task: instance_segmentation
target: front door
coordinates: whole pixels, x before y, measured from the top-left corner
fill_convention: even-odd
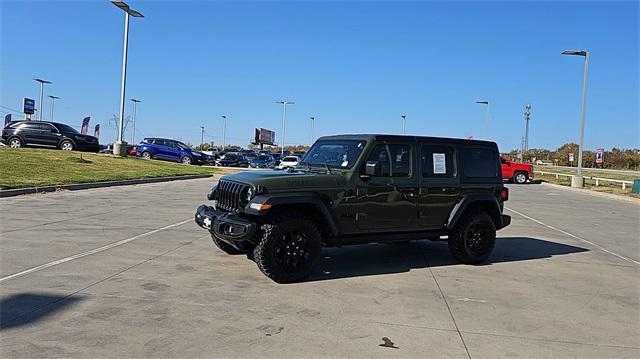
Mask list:
[[[410,144],[383,143],[375,146],[368,156],[365,162],[379,162],[382,169],[380,175],[363,179],[356,189],[355,219],[358,230],[375,231],[408,231],[416,229],[416,211],[417,185],[414,168],[415,159],[414,150]]]
[[[457,169],[455,150],[455,146],[437,144],[419,143],[420,162],[419,191],[417,221],[420,229],[442,229],[447,222],[449,216],[460,195],[459,184],[459,176]]]
[[[41,123],[43,124],[38,124],[41,126],[40,139],[41,144],[49,146],[57,146],[59,141],[62,136],[60,132],[55,128],[51,125],[46,123]]]

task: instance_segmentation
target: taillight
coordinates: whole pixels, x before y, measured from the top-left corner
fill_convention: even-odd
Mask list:
[[[509,195],[509,191],[507,187],[503,187],[500,192],[500,195],[501,199],[503,202],[508,201]]]

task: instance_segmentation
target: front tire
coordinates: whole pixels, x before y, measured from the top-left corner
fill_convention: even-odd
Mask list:
[[[225,242],[216,237],[213,233],[211,233],[211,237],[214,244],[221,250],[227,254],[232,255],[236,255],[245,254],[248,252],[238,250]]]
[[[278,283],[288,283],[300,281],[311,274],[318,260],[321,250],[322,235],[314,222],[300,215],[290,214],[275,218],[271,223],[262,226],[259,241],[253,252],[255,262],[263,274]]]
[[[70,151],[74,150],[74,146],[72,142],[68,140],[64,140],[60,143],[59,147],[61,150],[66,151]]]
[[[513,182],[514,182],[518,184],[525,184],[528,178],[527,174],[523,172],[517,172],[513,177]]]
[[[8,142],[9,147],[12,148],[21,148],[23,145],[21,140],[17,137],[12,137]]]
[[[492,220],[488,214],[484,212],[475,212],[464,218],[458,223],[449,235],[449,249],[452,255],[463,264],[479,264],[487,260],[492,252],[495,245],[496,233],[496,229]]]
[[[180,161],[182,164],[187,165],[191,165],[192,162],[191,157],[187,156],[183,156]]]

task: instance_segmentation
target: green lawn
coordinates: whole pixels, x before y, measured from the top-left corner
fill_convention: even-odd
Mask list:
[[[145,160],[137,158],[120,158],[108,155],[100,155],[89,153],[27,148],[15,149],[0,147],[0,189],[6,189],[43,186],[116,180],[148,178],[193,174],[214,174],[217,169],[183,165],[169,162],[153,160]]]

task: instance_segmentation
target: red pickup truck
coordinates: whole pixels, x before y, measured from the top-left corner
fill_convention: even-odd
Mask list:
[[[501,156],[502,175],[503,179],[507,179],[511,182],[514,182],[518,184],[524,184],[529,180],[533,179],[534,175],[533,170],[533,166],[529,164],[520,163],[512,162],[502,157]]]

